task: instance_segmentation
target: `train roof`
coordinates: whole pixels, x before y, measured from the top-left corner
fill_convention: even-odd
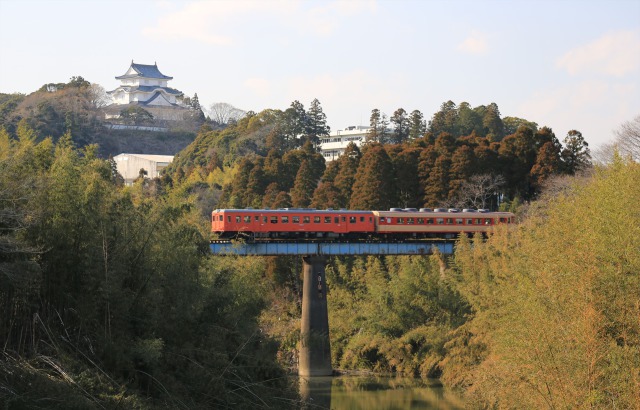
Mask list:
[[[321,213],[325,214],[329,213],[336,214],[342,214],[346,213],[355,214],[371,214],[373,211],[356,210],[338,209],[340,210],[332,209],[323,209],[325,210],[310,208],[291,208],[269,209],[259,209],[247,208],[245,209],[216,209],[212,212],[231,212],[254,213],[268,214],[269,213],[281,213],[285,212],[296,213],[294,212],[303,213]]]
[[[401,210],[377,211],[372,211],[375,215],[389,217],[395,216],[396,217],[443,217],[453,217],[478,218],[494,216],[514,216],[514,214],[510,212],[493,212],[486,210],[473,210],[467,209],[463,210],[455,209],[446,209],[440,210],[438,209],[425,211],[411,210],[406,210]]]

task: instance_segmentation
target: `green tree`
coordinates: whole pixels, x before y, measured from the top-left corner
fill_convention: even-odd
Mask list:
[[[561,153],[565,172],[571,175],[591,165],[591,157],[589,148],[587,143],[580,132],[575,130],[570,130],[564,140],[564,147]]]
[[[378,109],[373,109],[371,113],[370,120],[370,128],[367,133],[366,137],[366,141],[369,142],[387,143],[387,136],[389,123],[385,114]]]
[[[487,133],[487,138],[492,141],[501,141],[505,134],[504,131],[504,125],[500,116],[500,112],[496,103],[492,103],[488,106],[487,106],[483,116],[482,123]]]
[[[538,124],[521,118],[515,117],[505,117],[501,120],[503,121],[505,135],[510,135],[516,132],[520,126],[525,126],[531,128],[534,133],[538,131]]]
[[[337,159],[338,171],[335,176],[333,185],[338,191],[337,203],[340,205],[336,207],[338,208],[348,207],[353,190],[357,172],[362,156],[362,154],[358,147],[352,142],[350,142],[345,149],[344,153]]]
[[[349,205],[349,209],[376,210],[384,210],[389,208],[395,203],[396,199],[393,194],[395,191],[393,184],[393,167],[388,155],[381,144],[371,143],[364,152],[359,164]]]
[[[314,147],[319,144],[320,138],[328,136],[330,132],[330,128],[326,122],[326,116],[323,111],[320,103],[318,99],[314,99],[311,103],[306,115],[307,122],[305,128],[305,142],[310,141]]]
[[[458,119],[458,111],[456,105],[453,101],[449,100],[441,105],[440,111],[434,114],[429,124],[428,130],[435,135],[445,132],[455,135],[460,135],[456,126]]]
[[[407,117],[407,112],[402,108],[398,108],[394,113],[390,119],[390,123],[391,123],[393,127],[393,131],[391,137],[391,142],[397,144],[404,143],[409,137],[409,120]]]
[[[470,106],[468,102],[462,102],[458,108],[457,128],[459,131],[460,135],[469,135],[473,132],[479,133],[483,133],[482,126],[482,119]]]
[[[410,113],[409,119],[409,140],[415,140],[419,139],[423,137],[426,131],[426,123],[424,119],[423,114],[419,110],[415,110]]]
[[[290,193],[293,206],[301,208],[308,208],[313,197],[313,194],[318,184],[318,180],[313,175],[309,161],[305,160],[304,159],[298,171],[293,188]]]
[[[138,125],[147,124],[151,122],[154,118],[152,114],[143,108],[136,106],[131,106],[124,109],[120,111],[120,118],[122,118],[125,123]]]

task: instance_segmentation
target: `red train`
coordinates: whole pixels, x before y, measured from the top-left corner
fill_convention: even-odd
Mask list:
[[[244,238],[250,240],[297,240],[301,239],[316,240],[334,240],[339,239],[362,240],[404,240],[434,238],[454,238],[461,233],[472,234],[478,232],[486,233],[496,224],[510,224],[515,222],[514,214],[507,212],[489,212],[485,210],[432,209],[394,208],[388,211],[328,210],[286,208],[276,210],[254,209],[217,209],[212,212],[212,232],[222,239]]]

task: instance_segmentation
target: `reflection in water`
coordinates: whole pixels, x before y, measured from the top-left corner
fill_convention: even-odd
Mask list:
[[[464,409],[464,403],[460,396],[453,391],[446,389],[436,380],[426,380],[410,378],[381,377],[377,376],[341,376],[339,377],[322,377],[300,378],[300,393],[306,405],[304,409],[332,409],[336,410],[379,409],[432,409],[447,410]]]

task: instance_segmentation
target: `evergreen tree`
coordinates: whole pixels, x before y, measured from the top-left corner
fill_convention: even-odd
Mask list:
[[[505,138],[500,142],[499,154],[501,158],[503,167],[503,174],[507,181],[506,186],[509,198],[515,198],[517,195],[526,200],[530,199],[534,193],[530,177],[530,171],[535,163],[537,155],[536,143],[533,132],[528,126],[520,126],[516,133]]]
[[[570,130],[564,140],[564,148],[562,151],[561,155],[563,162],[565,172],[571,175],[591,165],[591,157],[589,148],[587,143],[580,132],[575,130]]]
[[[393,166],[395,178],[396,196],[399,201],[399,205],[406,208],[415,208],[421,205],[418,170],[418,166],[420,150],[415,148],[406,147],[391,157]]]
[[[478,116],[477,112],[474,111],[467,102],[462,102],[458,108],[457,125],[457,129],[460,135],[469,135],[474,132],[482,132],[482,118]]]
[[[400,108],[395,111],[393,115],[390,119],[390,121],[393,126],[393,132],[391,138],[391,142],[397,144],[403,143],[408,139],[409,135],[409,121],[407,118],[407,112],[402,108]]]
[[[313,196],[318,184],[318,179],[314,178],[311,167],[308,160],[303,160],[296,176],[295,182],[290,194],[292,203],[294,207],[303,208],[307,208],[311,203]]]
[[[190,100],[189,106],[190,110],[190,118],[195,121],[199,123],[205,122],[206,118],[203,111],[201,106],[199,100],[197,93],[196,92]]]
[[[381,129],[382,114],[379,109],[373,109],[371,113],[370,120],[370,128],[367,133],[366,138],[366,142],[381,142],[381,132],[380,127]]]
[[[279,128],[283,138],[285,147],[284,150],[287,151],[295,148],[301,146],[303,142],[302,139],[308,127],[307,125],[308,121],[307,114],[302,103],[297,100],[295,100],[283,114],[279,124]]]
[[[550,141],[544,144],[537,154],[536,162],[531,169],[530,176],[535,189],[540,192],[545,181],[546,181],[553,175],[559,174],[562,170],[562,165],[559,147]]]
[[[424,119],[423,114],[419,110],[415,110],[411,112],[409,119],[409,140],[415,140],[419,139],[423,137],[426,131],[426,123]]]
[[[306,115],[307,121],[305,131],[305,135],[306,141],[310,141],[314,147],[318,146],[320,139],[329,135],[330,129],[326,122],[326,116],[323,111],[320,103],[318,99],[314,99],[311,103]]]
[[[451,175],[450,190],[448,198],[452,200],[456,198],[458,191],[463,184],[474,172],[474,165],[473,150],[467,145],[463,145],[455,151],[451,159]]]
[[[373,210],[385,210],[391,207],[395,202],[394,194],[395,190],[393,178],[393,168],[390,159],[383,147],[379,144],[373,143],[367,147],[363,154],[356,174],[349,206],[350,209]]]
[[[441,155],[436,158],[436,159],[434,164],[429,173],[429,178],[426,180],[424,202],[425,206],[434,207],[449,205],[451,158],[452,157]]]
[[[492,103],[486,107],[482,121],[482,123],[487,133],[487,138],[493,141],[501,141],[504,136],[504,126],[502,121],[500,117],[500,112],[496,103]]]
[[[338,165],[338,172],[335,177],[333,186],[338,190],[338,200],[339,208],[348,207],[352,193],[356,175],[362,156],[362,155],[358,147],[351,141],[347,146],[344,152],[337,161]]]
[[[428,130],[435,135],[438,135],[443,132],[449,133],[455,135],[459,135],[456,125],[458,121],[458,113],[456,105],[453,101],[449,100],[441,105],[440,111],[434,114],[431,121],[430,120]]]

